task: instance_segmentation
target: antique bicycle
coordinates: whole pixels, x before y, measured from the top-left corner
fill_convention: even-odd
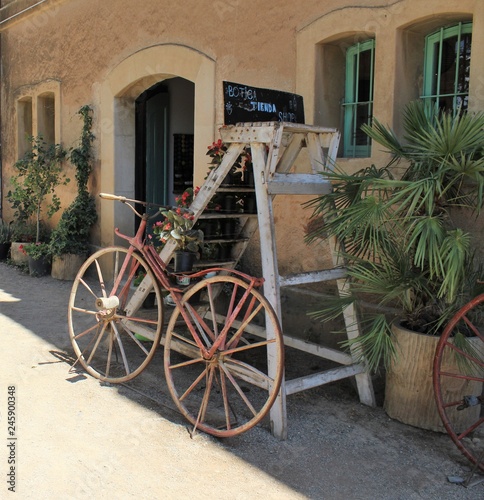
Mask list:
[[[284,370],[284,347],[280,324],[272,306],[258,289],[265,281],[225,267],[214,267],[191,273],[189,287],[180,286],[176,281],[177,274],[171,272],[152,244],[146,241],[145,232],[149,217],[137,211],[137,204],[144,206],[147,213],[152,204],[109,194],[100,194],[103,199],[118,201],[128,206],[142,220],[133,238],[115,229],[116,235],[129,243],[128,247],[114,246],[102,249],[91,255],[80,268],[72,287],[68,308],[69,335],[78,361],[89,374],[105,382],[118,383],[129,381],[141,373],[151,361],[160,343],[164,345],[164,368],[167,386],[178,409],[191,422],[194,431],[198,429],[218,437],[234,436],[248,430],[261,421],[271,408],[279,392]],[[136,299],[140,288],[151,289],[155,299],[153,306],[145,306]],[[169,307],[173,309],[165,330],[165,313]]]
[[[448,323],[437,345],[433,369],[433,379],[437,408],[445,428],[447,432],[462,454],[474,464],[475,468],[484,472],[484,332],[484,294],[481,294],[462,307]]]

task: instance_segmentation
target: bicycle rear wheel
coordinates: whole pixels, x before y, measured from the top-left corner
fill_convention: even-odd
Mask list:
[[[130,255],[125,247],[111,247],[100,250],[89,257],[80,269],[74,281],[69,300],[68,313],[69,332],[72,345],[78,361],[89,374],[103,381],[114,383],[125,382],[134,378],[150,363],[160,342],[163,323],[163,302],[159,286],[150,268],[143,258],[134,253]],[[132,308],[131,301],[139,284],[148,275],[153,285],[154,305]]]
[[[437,407],[443,423],[450,437],[465,457],[484,471],[484,463],[482,456],[484,449],[484,398],[483,394],[484,370],[484,294],[477,297],[459,310],[447,325],[437,346],[433,369],[434,385]]]
[[[266,298],[246,282],[231,276],[218,276],[202,280],[187,292],[181,300],[196,331],[194,338],[181,315],[180,309],[175,309],[168,325],[164,348],[165,375],[170,393],[181,413],[198,429],[218,437],[230,437],[250,429],[265,417],[277,397],[284,371],[284,351],[282,334],[276,314]],[[210,349],[218,341],[220,345],[209,355],[205,354],[200,346]]]

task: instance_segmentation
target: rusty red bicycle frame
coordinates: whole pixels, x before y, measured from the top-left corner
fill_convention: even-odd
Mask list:
[[[156,251],[153,245],[147,244],[144,235],[149,217],[145,213],[141,218],[141,222],[135,235],[131,237],[120,232],[118,228],[115,229],[115,234],[129,243],[128,251],[115,282],[110,296],[123,294],[117,294],[118,287],[133,253],[137,251],[143,256],[149,265],[158,281],[169,293],[180,312],[194,340],[205,359],[210,359],[220,347],[225,347],[225,341],[229,330],[244,305],[253,287],[259,288],[263,283],[265,279],[250,276],[239,271],[231,269],[231,273],[243,278],[249,285],[235,306],[234,301],[235,294],[231,300],[227,322],[217,338],[213,338],[213,334],[203,318],[188,303],[184,304],[182,300],[184,290],[172,285],[168,275],[167,266]],[[231,338],[230,347],[235,348],[246,324],[257,314],[258,310],[254,310],[254,299],[244,314],[241,325],[235,335]],[[206,348],[197,332],[194,322],[208,335],[212,338],[213,343],[210,349]],[[199,278],[210,272],[227,272],[226,268],[212,267],[189,275],[193,278]],[[134,278],[137,266],[129,270],[129,278]]]

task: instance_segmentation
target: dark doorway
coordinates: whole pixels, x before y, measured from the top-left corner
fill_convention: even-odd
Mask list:
[[[135,153],[136,157],[135,174],[135,195],[137,199],[144,200],[151,203],[168,204],[170,175],[168,162],[169,152],[169,95],[167,87],[162,84],[157,84],[141,94],[136,100],[136,148]]]

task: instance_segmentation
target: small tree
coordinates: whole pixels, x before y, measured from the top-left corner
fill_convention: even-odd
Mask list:
[[[70,152],[70,161],[76,168],[76,178],[78,193],[74,201],[63,213],[58,225],[52,232],[50,246],[52,255],[58,255],[71,253],[81,255],[87,253],[89,241],[89,235],[91,227],[97,220],[97,215],[94,198],[89,194],[87,186],[92,167],[92,144],[94,137],[91,131],[92,125],[91,106],[85,105],[77,112],[83,118],[83,126],[79,146]]]
[[[36,137],[29,137],[31,148],[22,159],[18,160],[14,165],[14,169],[18,172],[12,179],[13,190],[7,192],[7,198],[15,211],[14,215],[19,223],[27,223],[33,216],[36,226],[36,242],[40,242],[41,218],[43,209],[49,218],[60,209],[60,200],[54,191],[59,184],[67,184],[69,180],[62,171],[62,164],[67,152],[58,144],[48,145],[40,135]],[[50,201],[46,201],[49,194],[51,196]]]

